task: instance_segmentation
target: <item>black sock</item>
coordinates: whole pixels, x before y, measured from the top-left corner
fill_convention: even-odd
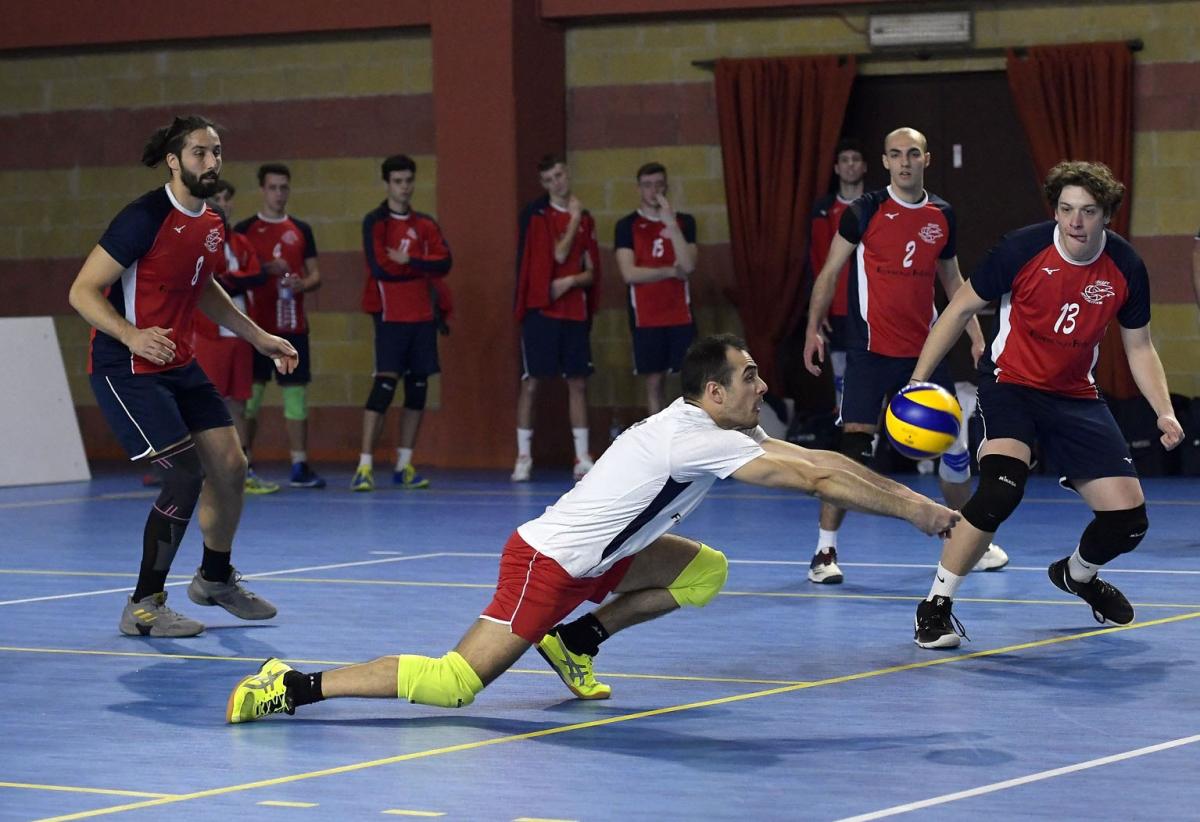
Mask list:
[[[138,601],[150,595],[164,591],[166,579],[176,552],[186,530],[187,523],[172,519],[159,512],[156,508],[152,508],[145,525],[143,537],[143,554],[133,600]]]
[[[600,643],[609,637],[609,633],[594,615],[590,613],[568,624],[561,624],[554,629],[567,648],[574,653],[594,656],[598,654]]]
[[[220,552],[212,550],[205,543],[201,567],[201,575],[206,581],[223,582],[228,580],[231,571],[230,552]]]
[[[284,683],[290,696],[292,697],[294,706],[301,706],[321,701],[325,698],[322,693],[322,673],[305,674],[297,671],[290,671],[284,674]]]

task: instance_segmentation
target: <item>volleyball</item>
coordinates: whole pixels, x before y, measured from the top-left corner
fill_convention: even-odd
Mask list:
[[[962,412],[955,396],[941,386],[930,383],[918,383],[905,387],[894,395],[888,406],[885,417],[885,430],[894,448],[904,456],[917,460],[937,458],[953,445],[959,434],[962,423]]]

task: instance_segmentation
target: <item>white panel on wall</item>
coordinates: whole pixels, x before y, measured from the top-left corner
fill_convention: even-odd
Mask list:
[[[50,317],[0,318],[0,349],[6,353],[0,360],[0,486],[25,485],[90,480],[90,474],[53,321]]]

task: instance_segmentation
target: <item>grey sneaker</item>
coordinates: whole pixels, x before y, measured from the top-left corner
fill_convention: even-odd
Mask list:
[[[189,599],[198,605],[209,606],[219,605],[237,617],[248,620],[259,620],[270,619],[276,615],[277,609],[273,604],[244,588],[240,583],[242,576],[232,567],[228,579],[222,582],[207,581],[198,569],[187,590]]]
[[[199,635],[204,629],[204,624],[186,617],[166,606],[167,592],[158,592],[135,602],[131,595],[123,611],[119,624],[120,633],[130,636],[170,637],[189,637]]]

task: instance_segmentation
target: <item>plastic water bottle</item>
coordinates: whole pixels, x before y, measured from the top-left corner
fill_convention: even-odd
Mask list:
[[[297,325],[297,309],[292,280],[290,273],[286,273],[278,279],[277,287],[278,291],[276,309],[276,324],[279,329],[295,329]]]

